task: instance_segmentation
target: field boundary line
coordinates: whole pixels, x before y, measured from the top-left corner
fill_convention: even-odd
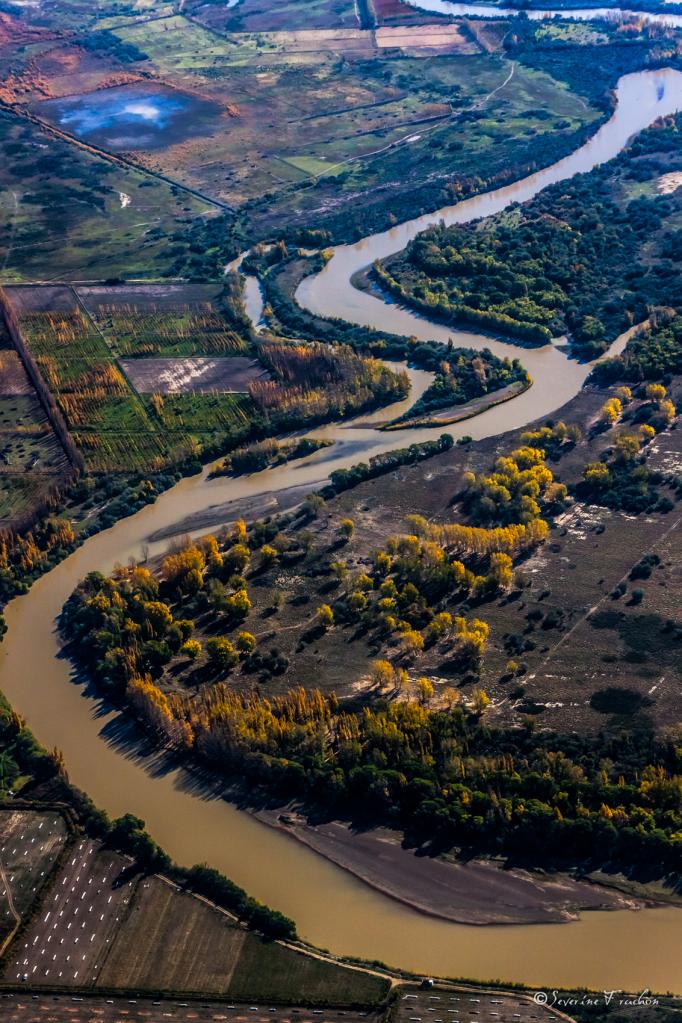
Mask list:
[[[234,212],[234,207],[230,204],[209,196],[160,172],[153,171],[141,165],[118,154],[114,154],[103,148],[85,142],[53,125],[27,110],[19,108],[0,100],[0,109],[20,120],[24,120],[34,124],[47,133],[70,145],[74,146],[91,155],[107,161],[120,168],[131,170],[155,179],[178,189],[224,212]]]

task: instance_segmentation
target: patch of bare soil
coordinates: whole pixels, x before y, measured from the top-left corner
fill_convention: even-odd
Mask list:
[[[267,375],[262,366],[253,360],[241,357],[221,358],[191,357],[179,358],[152,358],[121,360],[121,366],[135,388],[140,393],[164,394],[181,393],[246,393],[250,383]]]
[[[30,395],[34,393],[18,354],[14,351],[0,351],[0,397],[11,397],[23,395]]]
[[[348,825],[336,822],[315,826],[309,825],[295,815],[280,815],[275,811],[260,811],[255,815],[265,822],[280,829],[376,889],[422,913],[456,922],[475,925],[533,923],[561,923],[576,919],[581,910],[639,908],[643,903],[597,885],[579,882],[567,877],[535,874],[516,869],[506,870],[487,862],[454,863],[444,859],[421,856],[401,846],[399,835],[383,828],[365,832],[353,832]]]
[[[68,286],[57,285],[53,286],[33,285],[14,285],[3,288],[18,315],[37,312],[53,312],[70,313],[75,311],[77,307],[75,296],[72,289]]]
[[[661,176],[658,180],[657,185],[658,192],[662,194],[671,194],[677,190],[682,184],[682,173],[678,172],[671,172]]]

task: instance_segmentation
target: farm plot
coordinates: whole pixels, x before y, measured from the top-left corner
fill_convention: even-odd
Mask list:
[[[0,327],[0,524],[12,525],[18,517],[30,511],[70,470],[70,465],[32,386],[16,351],[11,347],[8,335]]]
[[[2,810],[0,814],[0,938],[9,932],[30,907],[37,893],[48,877],[67,841],[68,833],[63,817],[57,812],[40,812],[29,810]]]
[[[121,367],[138,392],[165,395],[173,393],[246,393],[251,382],[266,375],[263,367],[253,360],[246,358],[215,359],[205,358],[152,358],[135,360],[122,360]]]
[[[180,891],[157,876],[139,882],[132,899],[130,911],[122,922],[97,978],[96,986],[154,990],[163,989],[192,993],[205,992],[225,994],[236,999],[269,999],[292,1002],[304,993],[308,1003],[344,1004],[377,1003],[386,992],[387,984],[383,979],[324,962],[273,942],[267,942],[238,926],[224,913],[194,896]]]
[[[12,981],[25,979],[34,984],[75,984],[79,986],[93,984],[118,927],[128,910],[134,882],[115,883],[130,862],[118,855],[101,849],[93,842],[83,838],[73,849],[73,855],[56,879],[47,894],[39,914],[18,945],[13,947],[4,969],[5,978]]]
[[[105,340],[81,311],[69,314],[51,313],[31,313],[21,317],[21,328],[45,382],[57,399],[67,423],[83,453],[88,467],[94,471],[160,467],[166,458],[165,446],[144,406],[123,377]],[[122,465],[118,460],[122,440],[127,459]]]
[[[144,302],[139,313],[128,313],[123,306],[90,297],[97,323],[77,303],[76,294],[69,288],[49,289],[58,311],[47,310],[38,289],[14,288],[9,296],[18,309],[22,333],[48,388],[54,394],[72,436],[91,472],[153,470],[181,461],[206,446],[221,442],[226,447],[247,437],[254,408],[248,398],[218,390],[241,392],[263,374],[258,365],[243,357],[235,359],[161,359],[164,365],[145,368],[146,359],[129,359],[122,370],[117,360],[118,348],[139,355],[149,350],[165,352],[247,350],[246,344],[227,319],[205,303],[174,305],[166,318],[154,303]],[[157,393],[155,399],[144,400],[135,388],[138,379],[141,392]],[[164,389],[191,392],[170,394],[167,405],[161,393]],[[25,458],[33,458],[37,454],[26,449]],[[2,402],[0,398],[0,433],[2,428]]]
[[[138,885],[130,911],[119,930],[97,979],[97,986],[109,987],[226,993],[248,932],[239,928],[224,914],[192,896],[181,892],[157,877],[152,877]]]
[[[275,6],[264,6],[261,0],[243,0],[231,7],[203,3],[199,0],[192,5],[195,9],[195,16],[211,27],[232,32],[258,32],[311,27],[323,29],[339,26],[357,27],[358,20],[353,0],[282,0]]]
[[[0,394],[0,476],[21,473],[38,473],[57,476],[68,469],[68,462],[39,402],[33,394],[5,397]]]
[[[118,356],[158,356],[229,355],[247,352],[248,347],[243,338],[235,332],[221,315],[211,308],[176,307],[141,310],[136,307],[101,306],[96,315],[96,322],[110,341],[112,348]]]
[[[251,431],[251,424],[258,410],[250,397],[244,395],[211,393],[206,395],[182,394],[155,395],[148,399],[150,411],[154,413],[167,435],[178,443],[189,436],[202,446],[216,436],[224,437],[225,447],[230,447],[247,439]]]

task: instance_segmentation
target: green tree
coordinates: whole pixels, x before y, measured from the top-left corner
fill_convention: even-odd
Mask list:
[[[217,669],[223,671],[227,671],[234,667],[238,662],[238,654],[234,645],[228,639],[221,637],[213,637],[206,642],[206,651],[210,664]]]

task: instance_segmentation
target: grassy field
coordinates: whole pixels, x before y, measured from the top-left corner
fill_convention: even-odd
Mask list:
[[[175,258],[188,250],[184,242],[168,243],[180,224],[189,224],[195,217],[212,216],[218,211],[185,193],[174,194],[173,187],[134,170],[123,169],[52,137],[36,126],[0,111],[0,277],[6,282],[36,279],[110,278],[122,274],[139,277],[157,277],[167,271]]]
[[[304,991],[307,1001],[335,1004],[375,1004],[386,995],[389,983],[381,978],[339,967],[273,943],[266,943],[251,934],[244,944],[228,993],[235,998],[249,999],[257,995],[275,1000],[292,1001]]]

